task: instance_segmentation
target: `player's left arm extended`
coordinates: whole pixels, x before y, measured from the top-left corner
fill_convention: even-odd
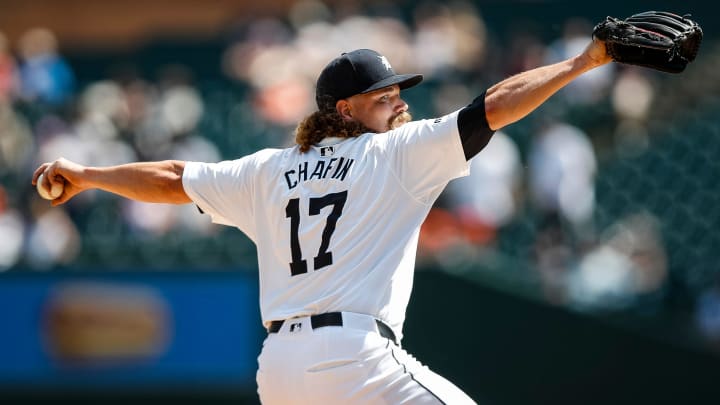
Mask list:
[[[153,162],[140,162],[108,167],[94,167],[84,166],[65,159],[61,158],[55,161],[42,164],[35,172],[32,179],[34,185],[41,173],[45,173],[47,178],[54,179],[61,177],[65,184],[64,193],[57,199],[52,201],[53,205],[63,204],[82,191],[93,189],[101,189],[131,199],[144,202],[182,204],[192,202],[183,189],[182,178],[185,162],[172,160]]]
[[[487,90],[485,98],[485,111],[488,124],[491,129],[496,130],[520,120],[538,107],[559,90],[583,73],[613,61],[606,52],[605,43],[595,38],[581,54],[558,63],[533,69],[513,76],[494,85]]]

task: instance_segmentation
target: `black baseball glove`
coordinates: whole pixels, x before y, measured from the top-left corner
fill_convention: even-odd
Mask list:
[[[683,71],[689,62],[693,61],[698,53],[702,37],[702,31],[699,24],[685,16],[680,16],[672,13],[659,11],[649,11],[632,15],[623,21],[609,16],[595,27],[593,31],[593,36],[605,42],[607,51],[614,61],[632,65],[637,65],[671,73],[678,73]]]

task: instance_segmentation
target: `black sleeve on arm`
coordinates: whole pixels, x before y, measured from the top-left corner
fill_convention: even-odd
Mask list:
[[[490,128],[487,119],[485,111],[485,91],[471,103],[460,111],[458,117],[458,128],[466,160],[469,160],[476,155],[487,145],[495,131]]]

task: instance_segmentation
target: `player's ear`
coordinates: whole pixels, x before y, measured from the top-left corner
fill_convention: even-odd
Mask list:
[[[345,99],[341,99],[343,100],[338,100],[336,104],[336,110],[338,113],[343,119],[348,121],[353,119],[351,109],[350,103]]]

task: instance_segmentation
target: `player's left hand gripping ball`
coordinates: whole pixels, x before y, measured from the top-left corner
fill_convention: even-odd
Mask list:
[[[49,200],[53,200],[61,196],[64,190],[64,184],[62,181],[58,182],[58,181],[51,183],[51,188],[49,192],[43,185],[44,175],[45,174],[41,174],[38,178],[36,184],[37,191],[40,196],[45,199]]]

